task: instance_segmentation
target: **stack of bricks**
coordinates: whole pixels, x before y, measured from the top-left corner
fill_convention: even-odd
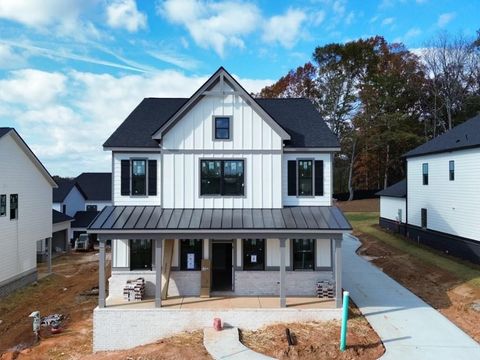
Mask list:
[[[334,298],[335,294],[334,283],[335,282],[327,280],[323,280],[318,282],[317,283],[317,296],[320,298]]]
[[[145,282],[144,278],[138,278],[134,280],[127,280],[127,283],[123,290],[124,300],[129,301],[142,301],[145,293]]]

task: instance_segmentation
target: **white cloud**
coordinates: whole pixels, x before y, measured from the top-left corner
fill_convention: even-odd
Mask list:
[[[262,38],[265,42],[274,43],[278,42],[278,43],[287,48],[291,48],[298,40],[301,34],[301,27],[307,16],[302,10],[289,8],[285,14],[271,17],[266,23],[264,27]]]
[[[321,24],[325,19],[326,15],[325,11],[321,10],[320,11],[316,11],[312,13],[310,17],[310,22],[313,24],[311,25],[317,26]]]
[[[0,43],[0,69],[12,69],[21,67],[26,65],[26,57],[19,53],[14,51],[10,45]]]
[[[174,65],[187,70],[192,70],[198,67],[199,63],[197,60],[178,54],[177,52],[169,51],[151,50],[153,51],[147,51],[148,54],[157,59],[170,64]]]
[[[385,26],[393,24],[395,20],[393,17],[388,17],[383,20],[381,24],[383,25],[381,26]]]
[[[419,28],[415,27],[410,29],[403,35],[403,36],[395,38],[393,41],[393,42],[398,43],[404,43],[412,39],[413,38],[418,37],[422,32]]]
[[[115,76],[108,74],[98,74],[74,71],[63,73],[52,73],[29,69],[9,72],[5,79],[0,79],[0,116],[14,120],[13,124],[52,174],[73,176],[83,171],[109,171],[111,164],[110,155],[102,150],[102,145],[105,141],[144,97],[190,97],[210,76],[189,76],[177,71],[165,70],[155,73]],[[257,92],[266,85],[272,84],[273,80],[247,79],[240,79],[236,77],[248,92]]]
[[[439,16],[437,21],[437,25],[442,28],[443,27],[444,27],[453,20],[456,14],[453,12],[449,12],[451,13],[444,13]]]
[[[108,4],[106,11],[107,15],[107,21],[108,25],[114,28],[123,28],[131,32],[135,32],[141,29],[146,27],[147,23],[147,16],[143,13],[138,10],[135,0],[114,0]]]
[[[243,37],[256,29],[261,20],[260,12],[257,6],[253,4],[237,1],[215,2],[200,0],[166,0],[158,5],[157,11],[167,19],[172,22],[186,27],[196,44],[201,47],[206,48],[212,48],[219,56],[224,57],[226,46],[231,46],[241,48],[245,47]]]

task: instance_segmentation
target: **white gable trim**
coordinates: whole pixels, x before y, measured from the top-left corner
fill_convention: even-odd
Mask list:
[[[201,97],[206,96],[222,96],[235,94],[241,96],[247,104],[251,106],[270,127],[280,136],[282,140],[290,140],[290,136],[254,99],[223,67],[220,67],[201,88],[197,90],[194,94],[162,127],[153,134],[152,138],[156,140],[160,139],[196,104]],[[211,91],[211,89],[218,81],[221,83],[226,82],[235,90],[232,91]]]

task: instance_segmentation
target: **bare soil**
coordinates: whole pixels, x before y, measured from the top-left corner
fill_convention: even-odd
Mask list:
[[[472,285],[454,273],[422,261],[418,258],[403,252],[369,235],[355,230],[354,234],[363,242],[358,254],[365,256],[379,268],[425,301],[440,312],[478,342],[480,342],[480,311],[475,311],[473,305],[476,301],[480,301],[480,288]],[[377,229],[383,231],[378,225],[371,225]]]
[[[335,204],[338,207],[344,212],[379,212],[379,198],[374,198],[372,199],[367,199],[348,201],[336,201]]]
[[[257,331],[242,331],[241,336],[242,342],[253,350],[278,359],[357,359],[363,360],[380,358],[384,351],[382,342],[366,320],[355,306],[351,306],[349,317],[347,337],[347,348],[345,352],[339,352],[340,323],[335,321],[318,323],[303,323],[281,324],[266,327]],[[293,347],[288,345],[286,334],[287,327],[295,340]]]

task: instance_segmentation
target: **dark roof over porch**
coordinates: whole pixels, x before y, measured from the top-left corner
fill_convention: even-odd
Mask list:
[[[335,206],[288,207],[276,209],[171,209],[158,206],[110,206],[104,208],[101,212],[89,226],[89,232],[110,233],[134,232],[147,230],[156,233],[175,231],[183,231],[188,232],[202,230],[225,232],[226,231],[256,231],[283,232],[287,231],[310,232],[339,232],[351,230],[351,226],[341,211]]]

